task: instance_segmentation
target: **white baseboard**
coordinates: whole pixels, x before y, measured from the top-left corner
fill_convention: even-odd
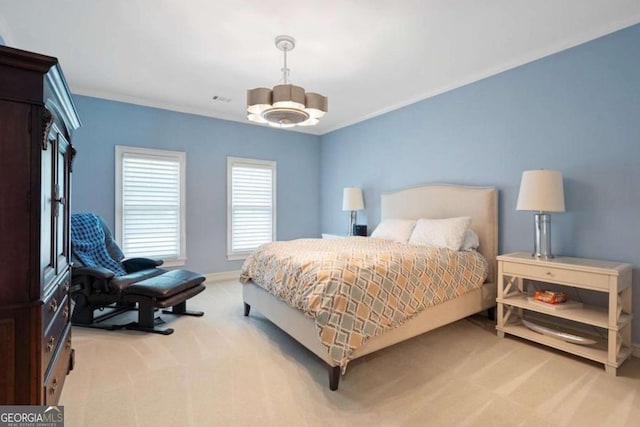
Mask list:
[[[205,275],[206,279],[205,281],[209,283],[229,280],[238,279],[240,275],[240,270],[236,270],[232,271],[227,271],[223,272],[211,273]]]
[[[631,346],[632,350],[632,356],[638,358],[640,358],[640,344],[634,343],[633,342]]]

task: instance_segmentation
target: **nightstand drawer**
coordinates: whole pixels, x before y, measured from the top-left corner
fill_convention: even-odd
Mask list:
[[[534,280],[545,281],[552,283],[556,283],[574,285],[590,289],[605,291],[609,291],[609,275],[545,266],[539,266],[520,263],[503,262],[503,273],[522,277]]]

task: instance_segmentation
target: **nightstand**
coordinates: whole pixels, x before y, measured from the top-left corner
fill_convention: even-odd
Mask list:
[[[549,260],[534,259],[529,253],[518,252],[497,257],[498,262],[497,333],[500,338],[506,333],[602,363],[608,373],[615,375],[618,367],[631,355],[632,283],[632,265],[607,261],[565,257],[559,257]],[[584,304],[571,308],[544,306],[529,299],[536,286],[541,290],[545,287],[538,282],[550,284],[567,293],[570,299],[576,299],[579,289],[607,295],[607,306]],[[551,330],[596,339],[596,344],[586,345],[576,344],[564,339],[535,332],[522,324],[522,318]]]

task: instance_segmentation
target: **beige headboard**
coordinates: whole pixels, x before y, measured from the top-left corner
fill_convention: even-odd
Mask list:
[[[381,197],[381,219],[393,218],[404,219],[410,219],[429,218],[434,219],[463,216],[468,216],[472,218],[471,228],[478,234],[480,242],[479,252],[489,261],[489,270],[488,281],[496,284],[496,260],[498,249],[498,191],[492,187],[465,186],[446,184],[436,184],[410,188],[394,192],[383,193]]]

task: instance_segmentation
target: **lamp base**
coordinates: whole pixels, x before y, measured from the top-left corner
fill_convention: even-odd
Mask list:
[[[356,218],[357,214],[355,210],[351,211],[350,212],[350,216],[349,227],[348,231],[347,236],[353,236],[353,232],[354,226],[356,222]]]
[[[551,251],[550,215],[542,212],[534,214],[534,251],[532,256],[537,259],[554,259],[554,256]]]

